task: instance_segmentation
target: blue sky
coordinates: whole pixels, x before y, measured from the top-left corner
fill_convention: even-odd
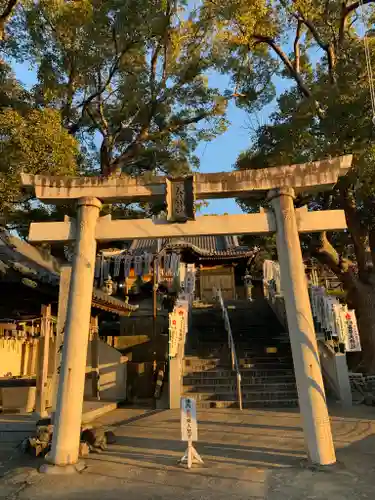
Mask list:
[[[232,170],[234,164],[240,152],[249,148],[251,141],[251,129],[258,124],[263,124],[267,123],[268,118],[275,106],[274,102],[267,106],[260,112],[253,116],[236,107],[233,101],[229,104],[228,115],[230,125],[225,133],[211,142],[200,145],[197,152],[201,162],[201,167],[200,171],[204,173],[215,172],[228,171]],[[201,213],[206,214],[214,213],[219,214],[228,213],[232,214],[241,213],[241,210],[233,199],[210,200],[209,206],[203,209]],[[34,71],[24,64],[14,64],[13,68],[18,79],[27,86],[33,85],[36,81],[36,76]],[[224,91],[225,89],[230,88],[228,78],[222,74],[213,73],[209,79],[211,85]],[[276,79],[276,86],[278,95],[287,88],[287,80]]]
[[[228,171],[232,170],[238,156],[243,151],[249,148],[251,144],[252,129],[258,125],[266,124],[269,116],[275,108],[275,101],[264,107],[262,111],[254,115],[250,115],[236,106],[234,101],[229,103],[228,116],[230,125],[225,133],[211,142],[199,146],[197,153],[201,161],[201,173]],[[220,214],[227,213],[234,214],[241,213],[241,209],[236,203],[234,199],[220,199],[218,200],[211,200],[208,207],[201,211],[204,213],[211,213]],[[219,74],[213,74],[210,80],[210,84],[223,90],[230,88],[228,78]],[[288,81],[277,78],[275,81],[277,95],[283,92],[288,86]]]

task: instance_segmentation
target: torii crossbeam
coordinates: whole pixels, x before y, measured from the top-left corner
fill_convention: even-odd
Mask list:
[[[343,211],[309,212],[305,209],[295,210],[293,201],[295,193],[329,189],[349,170],[352,160],[351,155],[318,162],[265,169],[211,174],[197,174],[189,178],[171,180],[164,177],[143,178],[115,177],[61,178],[23,174],[22,182],[25,189],[32,190],[41,201],[55,204],[77,201],[77,218],[55,223],[39,223],[31,225],[29,239],[33,242],[61,242],[76,241],[69,297],[53,439],[50,461],[59,466],[74,464],[78,461],[79,444],[90,314],[97,241],[143,238],[182,237],[207,234],[266,234],[275,232],[281,272],[281,283],[283,290],[304,431],[310,459],[316,464],[327,465],[336,462],[314,328],[298,232],[347,229]],[[268,198],[273,210],[250,215],[203,217],[195,218],[193,207],[195,198],[201,199],[243,197]],[[98,218],[102,203],[167,200],[168,211],[167,221],[135,220],[112,220],[108,217]]]

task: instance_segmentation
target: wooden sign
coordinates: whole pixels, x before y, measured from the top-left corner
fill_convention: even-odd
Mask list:
[[[171,179],[167,178],[166,181],[166,192],[167,214],[167,218],[168,222],[178,222],[182,223],[191,220],[195,220],[195,204],[194,181],[193,175],[188,177]]]
[[[189,470],[193,464],[200,465],[204,463],[201,457],[193,446],[193,442],[198,440],[197,418],[196,411],[196,401],[192,398],[181,398],[181,439],[189,444],[184,455],[180,461],[181,464],[186,464]]]
[[[194,442],[198,441],[197,415],[196,412],[196,403],[195,399],[191,398],[181,398],[181,440],[187,442]]]

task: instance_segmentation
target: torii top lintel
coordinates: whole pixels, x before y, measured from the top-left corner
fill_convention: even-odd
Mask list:
[[[339,177],[345,175],[352,165],[352,154],[331,159],[307,163],[254,170],[247,170],[206,174],[194,174],[195,195],[196,199],[208,199],[257,196],[276,188],[293,187],[297,192],[306,192],[318,189],[329,188],[336,183]],[[69,178],[39,175],[22,174],[22,183],[25,189],[34,191],[37,198],[47,203],[55,204],[85,197],[94,197],[108,203],[124,201],[149,201],[157,199],[165,199],[166,193],[166,176],[156,176],[151,178],[141,177],[136,178],[127,176],[111,177],[79,177]]]

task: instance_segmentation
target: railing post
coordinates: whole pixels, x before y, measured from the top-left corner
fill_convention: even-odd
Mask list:
[[[241,375],[239,371],[237,373],[237,393],[239,405],[240,410],[242,411],[243,409],[242,395],[241,382]]]
[[[237,395],[239,407],[242,412],[242,408],[243,410],[242,396],[241,379],[241,375],[238,364],[233,337],[230,324],[228,313],[223,301],[220,289],[213,288],[214,295],[216,296],[219,301],[222,310],[222,314],[228,336],[228,347],[230,350],[232,366],[232,371],[236,371],[236,377]]]

